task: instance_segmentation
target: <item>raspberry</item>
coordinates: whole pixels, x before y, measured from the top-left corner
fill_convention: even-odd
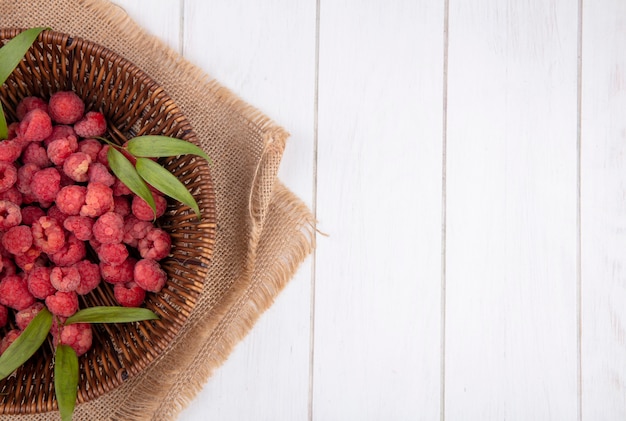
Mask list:
[[[4,192],[8,190],[16,183],[18,170],[14,165],[8,162],[0,161],[0,192]]]
[[[0,142],[0,161],[10,162],[12,163],[18,159],[22,152],[22,144],[14,139],[12,140],[7,140]]]
[[[78,357],[84,354],[91,348],[93,337],[91,326],[89,323],[74,323],[61,327],[60,343],[72,347]]]
[[[82,119],[74,124],[74,129],[77,134],[81,137],[86,138],[105,135],[106,131],[106,121],[103,114],[95,111],[91,111],[86,113]]]
[[[43,216],[33,223],[32,228],[33,241],[34,245],[40,249],[45,253],[50,254],[56,253],[63,249],[65,245],[65,234],[60,224],[54,219],[48,216]]]
[[[102,163],[105,167],[109,168],[108,159],[108,150],[111,146],[107,144],[108,145],[103,145],[98,154],[97,158],[97,162]]]
[[[102,145],[99,140],[91,138],[83,139],[83,140],[79,141],[78,146],[78,150],[85,153],[89,155],[93,163],[98,161],[98,154],[102,148]]]
[[[135,215],[130,214],[125,218],[124,235],[123,242],[134,248],[138,247],[138,241],[146,236],[149,231],[153,228],[153,223],[146,221],[141,221],[134,216]]]
[[[120,180],[116,178],[115,182],[113,186],[113,192],[114,196],[132,195],[132,191]]]
[[[114,284],[114,296],[117,302],[121,305],[125,307],[139,307],[144,302],[146,291],[134,282],[130,282],[123,284]]]
[[[15,139],[17,136],[17,134],[19,126],[19,122],[13,122],[8,125],[7,130],[7,139]]]
[[[6,306],[0,305],[0,328],[5,326],[8,322],[8,309]]]
[[[20,224],[22,220],[21,211],[19,206],[12,202],[4,200],[0,200],[0,230],[5,230],[12,227]]]
[[[2,269],[0,272],[0,276],[4,277],[4,276],[16,274],[17,270],[17,268],[14,262],[11,258],[3,256],[0,260],[1,260],[2,264]]]
[[[26,114],[20,123],[17,133],[19,139],[26,142],[41,142],[52,134],[52,123],[49,115],[43,109],[35,108]]]
[[[106,244],[101,244],[97,251],[98,256],[101,262],[106,263],[104,264],[119,265],[124,262],[129,255],[128,250],[124,244],[120,243],[108,243]]]
[[[25,272],[31,271],[37,264],[37,262],[41,255],[41,250],[33,246],[31,246],[28,250],[23,253],[14,256],[14,261],[17,266]]]
[[[60,211],[67,215],[79,215],[81,209],[85,202],[87,193],[87,189],[85,186],[77,185],[69,185],[61,188],[56,198],[56,205]]]
[[[106,166],[105,166],[99,162],[92,162],[89,168],[88,173],[88,178],[89,182],[93,183],[95,182],[103,184],[110,187],[114,185],[116,179],[114,175],[110,173]]]
[[[67,292],[71,291],[75,291],[80,284],[81,280],[79,270],[75,267],[63,267],[57,266],[52,269],[50,275],[50,281],[53,286],[59,291]]]
[[[78,145],[77,138],[73,135],[68,135],[67,137],[59,138],[55,140],[51,141],[47,147],[47,152],[49,160],[55,165],[62,165],[67,158],[73,153],[77,151]]]
[[[46,149],[42,146],[40,144],[31,142],[23,149],[21,156],[21,160],[23,164],[34,164],[40,168],[44,168],[50,166],[51,162],[48,157]]]
[[[39,266],[33,268],[28,274],[26,279],[29,292],[36,298],[42,300],[48,296],[54,294],[56,291],[50,280],[51,268],[46,266]]]
[[[112,284],[125,283],[133,281],[133,273],[137,260],[132,257],[128,257],[121,265],[112,265],[101,262],[99,265],[102,278],[107,282]]]
[[[113,194],[111,188],[101,183],[89,183],[87,186],[87,193],[85,203],[81,208],[80,215],[82,216],[97,217],[107,212],[112,211],[114,207]]]
[[[26,225],[32,225],[35,221],[41,217],[46,215],[44,210],[37,206],[27,206],[21,209],[22,219],[22,223]]]
[[[78,216],[69,216],[64,222],[63,227],[68,231],[74,234],[78,240],[84,241],[88,241],[92,236],[92,228],[94,223],[92,219],[88,217]]]
[[[21,193],[15,187],[12,187],[8,190],[4,192],[0,193],[0,200],[6,200],[14,203],[19,206],[21,206],[23,202],[23,197]]]
[[[29,96],[22,99],[18,104],[16,108],[16,112],[18,120],[22,120],[28,112],[34,109],[38,109],[42,110],[47,113],[48,109],[48,104],[42,99],[38,97],[33,96]]]
[[[0,304],[18,310],[22,310],[35,303],[35,297],[29,292],[26,281],[19,275],[6,275],[0,282]]]
[[[70,266],[85,258],[86,254],[86,247],[84,241],[78,240],[74,234],[70,234],[67,239],[65,246],[58,252],[49,255],[50,260],[58,266]]]
[[[134,196],[132,202],[132,212],[138,219],[146,221],[152,221],[156,218],[158,218],[164,214],[166,209],[167,204],[166,199],[162,196],[158,194],[153,194],[156,210],[156,216],[149,204],[139,196]]]
[[[80,285],[76,288],[76,292],[81,295],[84,295],[90,292],[94,289],[99,285],[101,280],[100,269],[98,265],[87,260],[82,260],[73,265],[73,266],[78,269],[80,276]]]
[[[114,196],[114,212],[124,217],[128,216],[131,212],[131,208],[130,203],[127,197],[123,196]]]
[[[32,175],[31,188],[33,193],[39,202],[53,202],[57,195],[60,189],[60,184],[61,178],[59,172],[54,168],[50,167],[38,171]]]
[[[30,227],[25,225],[17,225],[19,226],[12,227],[3,235],[1,241],[4,248],[10,253],[16,255],[25,253],[32,246],[33,240]]]
[[[68,215],[63,212],[59,209],[58,205],[55,204],[50,207],[47,211],[47,216],[50,218],[54,219],[59,225],[59,226],[63,226],[65,220],[71,215]]]
[[[51,142],[55,140],[63,138],[67,138],[68,136],[72,136],[76,139],[76,134],[72,126],[64,125],[55,125],[53,127],[52,134],[47,138],[43,142],[44,146],[48,147]]]
[[[26,163],[20,167],[17,171],[17,178],[15,186],[17,190],[28,198],[27,202],[32,202],[37,200],[32,191],[31,185],[33,177],[35,173],[42,169],[34,163]]]
[[[63,172],[72,180],[79,182],[85,182],[89,179],[88,174],[89,167],[91,162],[90,156],[85,153],[81,152],[74,152],[66,158],[63,164]]]
[[[0,355],[4,353],[9,346],[20,336],[21,332],[21,330],[17,329],[12,329],[4,336],[0,342]]]
[[[122,241],[124,234],[124,220],[122,216],[116,213],[111,211],[100,216],[95,222],[93,226],[93,235],[96,240],[102,244],[115,243],[119,243]]]
[[[165,272],[161,267],[158,262],[152,259],[141,259],[136,264],[134,270],[134,280],[139,286],[147,291],[158,292],[162,289],[166,282],[167,276]]]
[[[73,124],[79,120],[83,115],[85,106],[83,102],[77,94],[71,91],[61,91],[52,95],[49,101],[48,106],[50,116],[56,123],[63,124]]]
[[[75,313],[78,309],[78,298],[75,291],[66,292],[58,291],[56,293],[45,298],[45,303],[50,312],[58,316],[65,317],[69,317]]]
[[[18,311],[15,315],[15,320],[16,324],[20,330],[24,330],[36,315],[44,308],[44,304],[41,302],[35,302],[34,304],[22,310]]]
[[[159,228],[153,228],[148,232],[144,238],[139,240],[138,247],[141,257],[145,258],[149,258],[157,261],[162,259],[169,255],[171,247],[171,238],[167,232]]]

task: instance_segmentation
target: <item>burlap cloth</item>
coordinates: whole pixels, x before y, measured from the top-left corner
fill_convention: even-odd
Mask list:
[[[194,398],[214,369],[224,362],[236,343],[249,331],[262,312],[267,309],[313,248],[314,221],[308,208],[277,179],[278,168],[288,134],[260,112],[244,103],[225,88],[141,28],[118,7],[103,0],[0,0],[0,27],[22,27],[43,26],[91,40],[111,49],[137,65],[164,87],[190,121],[204,148],[213,159],[212,174],[216,194],[217,226],[216,241],[209,275],[197,306],[177,339],[166,352],[143,372],[120,387],[96,400],[77,406],[74,420],[172,420]],[[35,420],[59,419],[56,412],[38,415],[4,416],[3,419]]]

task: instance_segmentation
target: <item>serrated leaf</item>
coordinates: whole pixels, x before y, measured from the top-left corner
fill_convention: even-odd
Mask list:
[[[154,135],[136,136],[128,142],[126,146],[128,152],[137,157],[150,157],[154,158],[163,157],[168,157],[189,154],[200,156],[210,162],[209,156],[199,147],[187,141],[171,137]]]
[[[147,158],[138,158],[135,165],[138,173],[145,181],[164,194],[192,208],[198,217],[200,217],[200,210],[195,200],[188,190],[186,186],[167,170],[155,162]]]
[[[33,43],[41,32],[50,28],[39,27],[35,27],[22,32],[6,43],[0,50],[0,85],[3,84],[20,62]]]
[[[0,140],[5,140],[8,136],[8,127],[6,119],[1,102],[0,103]]]
[[[113,173],[134,193],[146,201],[153,210],[156,216],[156,207],[152,193],[132,163],[120,152],[114,147],[109,147],[107,154],[109,165]]]
[[[118,306],[95,306],[80,310],[66,320],[65,324],[80,323],[123,323],[147,320],[159,319],[157,315],[149,309],[143,308],[124,307]]]
[[[78,357],[74,349],[66,345],[61,344],[56,347],[54,369],[54,380],[55,394],[62,421],[71,421],[76,403],[79,375],[79,366]]]
[[[46,308],[42,308],[20,335],[17,338],[5,351],[0,357],[0,379],[3,379],[10,375],[15,370],[27,361],[40,347],[45,340],[49,332],[52,325],[52,315]]]

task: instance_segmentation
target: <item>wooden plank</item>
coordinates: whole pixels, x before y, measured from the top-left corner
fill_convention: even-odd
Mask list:
[[[274,0],[255,3],[243,0],[215,0],[210,2],[185,0],[183,50],[185,56],[246,101],[252,104],[288,130],[291,135],[283,160],[279,176],[283,182],[309,205],[313,205],[315,53],[316,6],[314,2],[294,2],[286,0]],[[251,332],[236,348],[224,365],[218,369],[195,400],[181,415],[181,420],[204,419],[235,420],[263,419],[282,420],[306,419],[309,409],[309,389],[311,318],[312,259],[308,259],[269,311],[264,314]]]
[[[582,407],[583,419],[596,420],[626,419],[626,314],[624,307],[626,292],[624,258],[626,247],[626,171],[626,119],[624,115],[626,104],[626,4],[618,1],[606,0],[587,4],[583,1],[582,63],[581,194],[582,338]]]
[[[445,416],[449,419],[530,420],[549,419],[576,419],[578,406],[577,379],[577,3],[565,0],[524,2],[491,0],[472,1],[449,0],[449,68],[448,75],[446,295]]]
[[[322,229],[330,234],[328,238],[320,238],[316,262],[315,321],[312,420],[379,420],[438,419],[440,408],[441,233],[443,92],[443,2],[426,1],[365,2],[353,0],[321,2],[320,17],[318,158],[318,216]]]

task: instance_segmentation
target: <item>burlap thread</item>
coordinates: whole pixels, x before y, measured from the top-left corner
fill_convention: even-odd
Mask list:
[[[131,61],[156,80],[177,103],[192,125],[203,147],[214,161],[211,171],[216,193],[217,228],[215,245],[210,272],[198,304],[175,342],[146,370],[117,389],[95,400],[78,406],[75,412],[75,420],[173,420],[196,395],[213,371],[224,362],[233,348],[250,330],[262,312],[266,310],[314,247],[314,219],[308,208],[276,178],[288,133],[252,106],[243,102],[230,91],[138,26],[122,9],[104,0],[0,0],[0,27],[45,26],[101,44]],[[34,415],[4,416],[5,419],[34,420],[58,420],[56,412]]]

